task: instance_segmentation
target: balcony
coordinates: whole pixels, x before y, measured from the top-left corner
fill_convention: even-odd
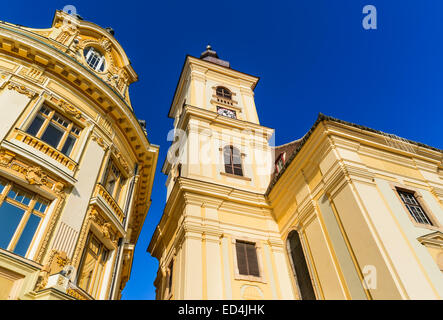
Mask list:
[[[48,144],[41,140],[21,130],[16,128],[13,134],[14,139],[24,143],[48,156],[68,169],[73,172],[77,168],[77,163],[73,161],[73,160],[56,149],[48,145]]]
[[[93,197],[100,198],[112,212],[114,216],[121,224],[123,227],[123,224],[125,216],[122,210],[118,204],[114,199],[108,192],[101,184],[97,184],[94,192]]]

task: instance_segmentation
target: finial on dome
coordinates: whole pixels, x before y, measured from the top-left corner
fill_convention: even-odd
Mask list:
[[[228,61],[220,60],[216,52],[216,51],[213,50],[211,45],[209,43],[206,47],[206,51],[205,51],[201,54],[200,59],[212,62],[228,68],[230,67],[230,65]]]

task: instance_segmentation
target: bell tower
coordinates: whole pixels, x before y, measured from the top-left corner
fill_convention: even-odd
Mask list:
[[[260,125],[254,100],[254,90],[260,78],[232,69],[228,61],[222,60],[209,44],[199,58],[187,55],[185,60],[168,116],[175,120],[168,138],[172,143],[162,169],[167,176],[167,201],[163,216],[152,238],[148,251],[160,261],[156,283],[157,299],[293,299],[293,293],[289,277],[288,266],[283,250],[283,244],[264,194],[269,184],[274,160],[269,142],[274,130]]]

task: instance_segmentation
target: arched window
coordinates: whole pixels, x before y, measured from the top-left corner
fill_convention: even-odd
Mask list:
[[[224,156],[225,172],[231,174],[237,175],[239,176],[243,176],[242,166],[241,159],[241,154],[238,149],[232,146],[227,146],[225,147],[224,148]]]
[[[316,300],[316,298],[312,284],[304,253],[303,250],[298,232],[294,230],[290,232],[287,241],[287,248],[292,261],[293,270],[295,274],[299,289],[302,300]]]
[[[84,49],[84,56],[87,63],[92,69],[96,71],[103,72],[105,68],[105,58],[103,54],[96,49],[92,47],[88,47]]]
[[[226,88],[220,86],[216,88],[216,95],[223,98],[228,99],[232,99],[232,95],[231,91]]]

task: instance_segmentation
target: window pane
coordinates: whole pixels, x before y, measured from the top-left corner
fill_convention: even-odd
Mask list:
[[[4,202],[0,209],[0,247],[6,250],[23,216],[24,210],[17,207],[9,203]]]
[[[32,213],[24,229],[16,246],[13,252],[22,256],[26,256],[25,255],[31,242],[34,236],[41,219],[40,217],[33,214]]]
[[[6,181],[0,179],[0,193],[2,193],[7,183],[6,182]]]
[[[48,205],[49,205],[49,202],[43,199],[39,198],[38,198],[36,203],[34,207],[34,211],[35,210],[41,213],[45,213],[46,210]]]
[[[257,252],[255,246],[255,244],[249,243],[247,244],[246,245],[246,250],[248,263],[249,275],[258,276],[256,277],[260,276],[258,263]]]
[[[247,260],[246,252],[245,243],[241,242],[236,242],[236,248],[237,260],[238,270],[240,275],[248,275],[248,271]]]
[[[33,121],[29,127],[26,132],[34,136],[36,136],[44,121],[40,116],[36,116]]]
[[[7,196],[9,198],[16,201],[26,205],[29,205],[30,201],[31,201],[32,195],[28,193],[23,191],[15,186],[11,188],[11,189]]]
[[[88,291],[92,278],[95,265],[96,261],[96,259],[89,250],[88,250],[85,256],[79,277],[78,284],[79,287],[86,291]]]
[[[120,180],[119,187],[116,193],[115,198],[115,199],[118,203],[119,201],[120,194],[125,185],[126,181],[126,179],[122,177]]]
[[[97,267],[96,275],[94,276],[94,280],[93,285],[90,292],[91,296],[95,297],[97,294],[103,270],[103,265],[99,263]]]
[[[41,138],[44,141],[55,148],[57,148],[58,145],[63,135],[63,131],[57,128],[54,124],[50,123]]]
[[[107,182],[105,187],[108,192],[108,193],[112,195],[114,190],[116,181],[114,177],[110,177],[109,181]]]
[[[61,151],[64,154],[68,156],[69,156],[72,150],[76,140],[76,138],[70,135],[69,135]]]
[[[50,114],[50,110],[45,106],[43,106],[40,111],[42,114],[48,115]]]

